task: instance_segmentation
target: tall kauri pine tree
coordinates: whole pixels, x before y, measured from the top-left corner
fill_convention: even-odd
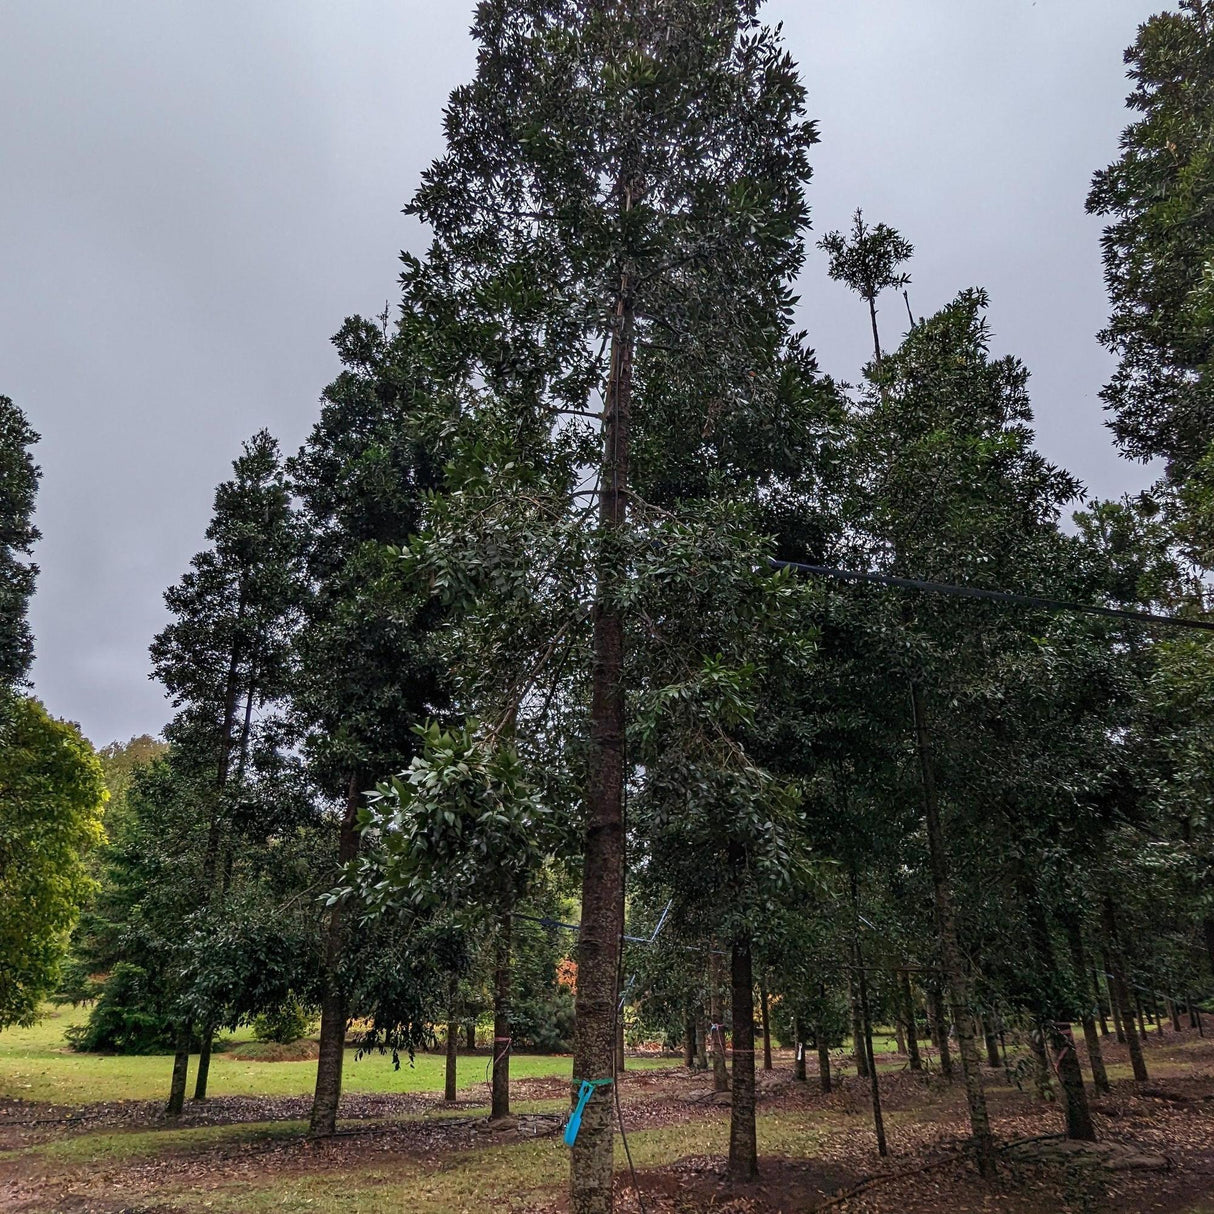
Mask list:
[[[251,806],[241,795],[260,736],[271,730],[271,721],[261,719],[263,708],[283,696],[290,657],[291,621],[298,595],[295,568],[296,537],[289,495],[276,440],[263,431],[251,438],[234,464],[234,476],[217,488],[213,516],[205,534],[211,545],[193,558],[190,570],[164,596],[173,619],[151,645],[155,677],[163,683],[177,712],[164,734],[172,746],[171,761],[179,788],[195,798],[196,848],[183,861],[180,877],[193,885],[195,907],[202,908],[223,897],[244,829],[257,829],[247,818]],[[168,1111],[181,1112],[192,1027],[189,1007],[178,1008],[177,1049]],[[196,1098],[205,1097],[212,1025],[204,1023]]]
[[[1134,86],[1126,104],[1142,115],[1122,133],[1120,158],[1095,175],[1087,203],[1089,212],[1109,219],[1103,238],[1105,276],[1113,311],[1100,339],[1118,359],[1117,372],[1102,393],[1116,438],[1126,454],[1135,459],[1165,458],[1171,479],[1182,481],[1204,463],[1207,481],[1214,414],[1214,226],[1214,17],[1207,0],[1182,0],[1178,7],[1147,19],[1125,57]]]
[[[446,115],[447,151],[430,169],[411,208],[435,233],[427,264],[409,267],[407,279],[463,328],[486,386],[509,405],[509,426],[518,441],[544,447],[559,416],[571,412],[600,420],[589,734],[574,1082],[612,1077],[624,875],[626,567],[624,558],[631,495],[631,435],[645,426],[647,366],[660,350],[674,355],[684,380],[703,384],[701,403],[727,405],[746,383],[745,351],[754,338],[782,325],[789,302],[788,281],[801,263],[809,148],[817,136],[803,115],[804,91],[776,31],[761,26],[755,0],[484,0],[473,27],[480,48],[476,78],[453,94]],[[612,1204],[611,1104],[591,1099],[571,1158],[574,1214],[608,1211]]]
[[[334,339],[344,370],[325,391],[320,419],[290,466],[291,485],[300,500],[299,523],[305,585],[290,694],[293,729],[302,741],[313,783],[339,809],[334,871],[355,859],[359,846],[357,814],[365,789],[405,768],[418,747],[414,727],[444,706],[443,676],[427,631],[438,621],[436,605],[420,595],[389,545],[406,545],[419,528],[424,495],[438,485],[441,472],[413,420],[418,398],[426,391],[426,377],[405,323],[393,334],[362,318],[351,318]],[[350,1004],[350,977],[346,963],[352,927],[346,907],[339,901],[330,908],[326,925],[322,981],[320,1051],[310,1132],[324,1136],[335,1132]]]

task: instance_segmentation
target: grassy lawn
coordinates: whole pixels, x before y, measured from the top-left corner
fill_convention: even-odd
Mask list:
[[[131,1099],[158,1099],[167,1095],[173,1059],[166,1055],[122,1056],[75,1053],[65,1043],[64,1030],[86,1018],[85,1009],[55,1008],[33,1028],[0,1031],[0,1096],[74,1104]],[[210,1095],[275,1096],[307,1095],[314,1089],[316,1062],[251,1062],[216,1054],[212,1059],[209,1088]],[[405,1058],[399,1071],[394,1071],[390,1057],[374,1055],[356,1061],[350,1050],[344,1071],[343,1090],[350,1092],[442,1092],[445,1061],[441,1054],[418,1054],[412,1067]],[[572,1061],[568,1055],[513,1055],[510,1070],[514,1079],[571,1075]],[[458,1058],[458,1085],[463,1090],[485,1081],[487,1055]],[[670,1064],[640,1059],[629,1063],[635,1068]],[[237,1035],[230,1044],[252,1039],[247,1029]],[[189,1083],[192,1091],[194,1058]]]
[[[48,1149],[49,1143],[31,1150],[69,1164],[171,1154],[184,1164],[172,1189],[154,1194],[155,1200],[192,1210],[203,1209],[231,1213],[275,1210],[292,1214],[401,1214],[453,1214],[499,1208],[504,1214],[542,1190],[562,1189],[568,1178],[568,1152],[558,1137],[453,1153],[438,1160],[410,1159],[407,1165],[351,1160],[351,1166],[334,1171],[258,1173],[254,1170],[207,1186],[180,1182],[189,1176],[188,1159],[193,1152],[240,1139],[302,1136],[303,1122],[275,1126],[201,1127],[190,1130],[87,1134]],[[728,1147],[728,1115],[723,1112],[695,1122],[636,1132],[628,1137],[637,1167],[663,1165],[689,1155],[724,1153]],[[759,1115],[759,1146],[762,1153],[805,1155],[831,1126],[824,1115]],[[626,1166],[623,1151],[617,1139],[617,1169]]]

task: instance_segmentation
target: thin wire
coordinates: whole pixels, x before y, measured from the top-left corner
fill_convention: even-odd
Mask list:
[[[640,1214],[647,1214],[631,1153],[624,1125],[622,1105],[620,1098],[620,1081],[621,1075],[617,1074],[612,1085],[620,1134],[628,1163],[633,1187],[636,1196]],[[614,1058],[616,1036],[618,1029],[619,1019],[627,992],[631,984],[631,980],[616,1002],[612,1030],[612,1050]]]
[[[1058,600],[1044,597],[975,587],[939,583],[872,572],[849,570],[773,559],[767,563],[774,569],[789,569],[812,575],[844,581],[862,582],[947,596],[971,598],[1034,607],[1056,612],[1068,612],[1128,620],[1151,625],[1160,625],[1195,630],[1214,631],[1214,620],[1203,620]]]

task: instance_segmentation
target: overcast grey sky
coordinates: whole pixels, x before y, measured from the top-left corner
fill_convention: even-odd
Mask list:
[[[327,340],[347,314],[376,312],[395,296],[397,250],[423,248],[422,232],[399,214],[423,167],[441,149],[441,110],[448,92],[473,72],[469,0],[0,0],[0,390],[22,405],[41,434],[40,587],[31,612],[37,637],[36,689],[53,713],[78,720],[96,743],[161,729],[169,709],[148,675],[147,644],[166,619],[161,596],[201,544],[213,493],[244,437],[266,425],[291,449],[304,437],[336,364]],[[990,289],[997,351],[1017,352],[1030,366],[1042,448],[1103,496],[1141,487],[1149,473],[1116,457],[1103,427],[1097,394],[1110,365],[1093,337],[1105,317],[1097,225],[1082,212],[1090,172],[1110,161],[1126,118],[1123,50],[1159,0],[769,0],[768,18],[783,20],[823,132],[811,196],[817,233],[845,225],[856,205],[915,241],[913,306],[927,314],[969,284]],[[827,371],[854,380],[867,352],[863,306],[825,278],[823,255],[814,252],[803,282],[803,321]],[[887,301],[887,334],[901,333],[903,312]]]

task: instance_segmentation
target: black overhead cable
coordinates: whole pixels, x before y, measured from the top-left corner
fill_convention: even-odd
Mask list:
[[[797,562],[771,559],[768,564],[774,569],[789,569],[815,576],[831,578],[842,581],[862,582],[947,596],[995,601],[1059,612],[1067,612],[1123,619],[1151,625],[1160,625],[1195,630],[1214,631],[1214,620],[1202,620],[1051,599],[1044,597],[973,587],[945,584],[878,573],[840,569]]]

